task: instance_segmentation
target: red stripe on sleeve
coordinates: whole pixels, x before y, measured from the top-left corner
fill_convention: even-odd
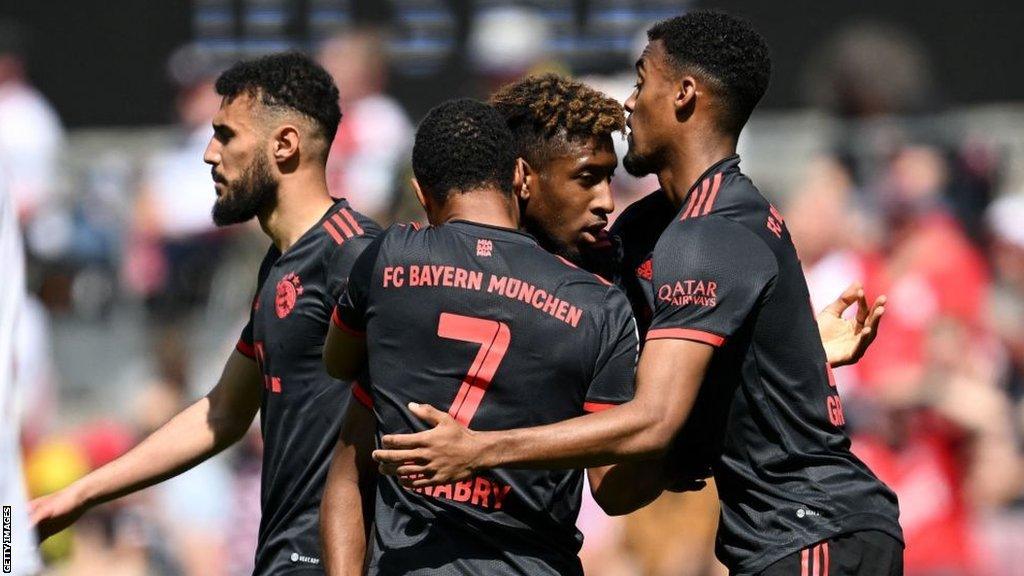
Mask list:
[[[358,223],[358,221],[351,214],[348,209],[343,209],[339,212],[345,220],[349,223],[356,234],[360,235],[364,234],[364,231]]]
[[[241,339],[239,339],[235,347],[238,352],[251,359],[256,360],[255,349],[253,345]]]
[[[365,337],[365,332],[357,330],[345,324],[342,320],[339,313],[338,307],[336,306],[333,311],[331,320],[333,324],[347,334],[358,337]]]
[[[722,178],[722,173],[717,173],[714,177],[710,195],[702,211],[702,215],[706,215],[710,213],[718,194]]]
[[[803,549],[801,552],[801,576],[809,576],[809,549]]]
[[[355,236],[354,232],[348,225],[339,215],[340,214],[336,213],[331,216],[331,220],[335,223],[344,235],[348,238]]]
[[[367,408],[373,410],[374,404],[372,397],[366,389],[357,381],[353,381],[352,386],[352,393],[354,398]]]
[[[680,339],[696,341],[712,345],[718,347],[725,343],[725,338],[715,334],[699,330],[683,328],[669,328],[665,329],[654,329],[649,331],[645,340],[664,339]]]
[[[583,406],[584,411],[592,413],[595,412],[600,412],[619,405],[614,403],[596,402],[585,402]]]
[[[344,241],[344,239],[335,228],[330,221],[325,221],[323,224],[323,228],[328,232],[337,244],[341,245]]]
[[[699,193],[696,185],[690,193],[691,197],[680,220],[683,220],[695,215],[697,211],[697,206],[701,206],[703,199],[703,195],[707,192],[708,186],[708,179],[702,182],[701,190]]]

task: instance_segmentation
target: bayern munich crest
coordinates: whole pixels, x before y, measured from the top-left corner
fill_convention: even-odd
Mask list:
[[[303,292],[303,288],[301,284],[300,279],[296,273],[292,272],[284,276],[278,283],[276,288],[275,305],[277,316],[282,319],[289,315],[296,303],[297,299]]]

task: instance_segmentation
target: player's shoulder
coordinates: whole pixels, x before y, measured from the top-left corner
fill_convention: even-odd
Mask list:
[[[662,235],[655,247],[653,257],[654,272],[688,270],[693,273],[712,270],[754,274],[776,274],[778,267],[777,258],[765,239],[741,222],[722,214],[708,215],[674,222]]]
[[[333,246],[337,249],[343,249],[349,241],[371,240],[381,233],[381,228],[374,220],[356,210],[344,198],[335,202],[319,225],[324,238],[328,240],[328,246]]]
[[[611,229],[611,234],[620,236],[638,228],[645,229],[652,227],[652,222],[662,219],[676,211],[667,196],[661,188],[628,205],[616,219]]]
[[[325,261],[333,262],[355,258],[382,232],[381,227],[372,219],[356,210],[344,198],[336,201],[319,225],[319,232],[322,244],[325,250]]]
[[[538,247],[537,259],[545,263],[546,267],[545,273],[551,276],[557,284],[557,294],[572,300],[581,306],[591,308],[595,314],[590,316],[599,322],[611,315],[632,314],[632,308],[624,292],[617,286],[603,277],[585,270],[564,257],[549,253]]]

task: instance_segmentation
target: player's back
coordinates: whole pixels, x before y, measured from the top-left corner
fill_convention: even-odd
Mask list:
[[[477,430],[495,430],[538,425],[562,420],[631,399],[636,349],[635,325],[623,294],[618,289],[540,249],[532,237],[513,230],[457,221],[421,230],[395,226],[367,253],[375,261],[363,304],[372,385],[370,393],[382,435],[422,430],[425,426],[406,409],[409,402],[425,403],[446,411],[463,424]],[[582,487],[582,471],[495,470],[461,482],[413,492],[403,488],[390,476],[379,481],[373,572],[385,574],[398,573],[579,574],[577,554],[582,538],[574,526]]]

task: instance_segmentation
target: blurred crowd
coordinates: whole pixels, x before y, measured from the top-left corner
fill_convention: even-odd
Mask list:
[[[768,177],[762,190],[780,205],[801,257],[816,309],[829,302],[851,281],[862,280],[870,296],[889,295],[880,336],[861,363],[836,371],[856,452],[898,494],[907,542],[907,575],[1024,575],[1024,226],[1024,192],[1009,176],[1007,151],[982,137],[940,130],[931,108],[927,60],[912,41],[888,29],[853,27],[836,36],[808,66],[807,101],[839,127],[814,157],[781,158],[758,142],[757,116],[740,150],[753,163],[794,166],[799,176],[780,186]],[[168,61],[167,76],[176,87],[175,124],[126,155],[93,152],[105,147],[63,130],[58,114],[30,82],[19,27],[4,22],[0,31],[0,186],[13,198],[26,250],[29,293],[17,341],[17,376],[27,490],[32,497],[48,493],[113,459],[212,386],[217,374],[209,373],[237,338],[265,242],[249,228],[215,229],[210,218],[214,190],[202,156],[219,102],[212,83],[227,61],[189,46],[175,52]],[[240,447],[156,487],[99,508],[42,547],[48,573],[67,575],[242,575],[250,572],[259,519],[260,438],[256,427]],[[422,218],[406,184],[414,121],[390,92],[385,30],[358,28],[337,34],[319,46],[318,58],[338,82],[344,116],[327,165],[330,189],[382,223]],[[588,575],[704,576],[724,573],[710,550],[718,515],[713,483],[700,493],[668,494],[641,512],[612,520],[588,501],[580,518]],[[523,73],[570,70],[536,51],[537,41],[516,41],[515,25],[537,34],[527,15],[513,13],[512,20],[482,21],[474,62],[479,82],[470,87],[452,87],[452,95],[480,95]],[[655,188],[657,181],[633,179],[616,174],[617,210]],[[632,85],[631,62],[623,62],[622,74],[586,79],[623,100]],[[486,49],[490,40],[508,37],[501,50]],[[883,83],[876,63],[890,67]]]

